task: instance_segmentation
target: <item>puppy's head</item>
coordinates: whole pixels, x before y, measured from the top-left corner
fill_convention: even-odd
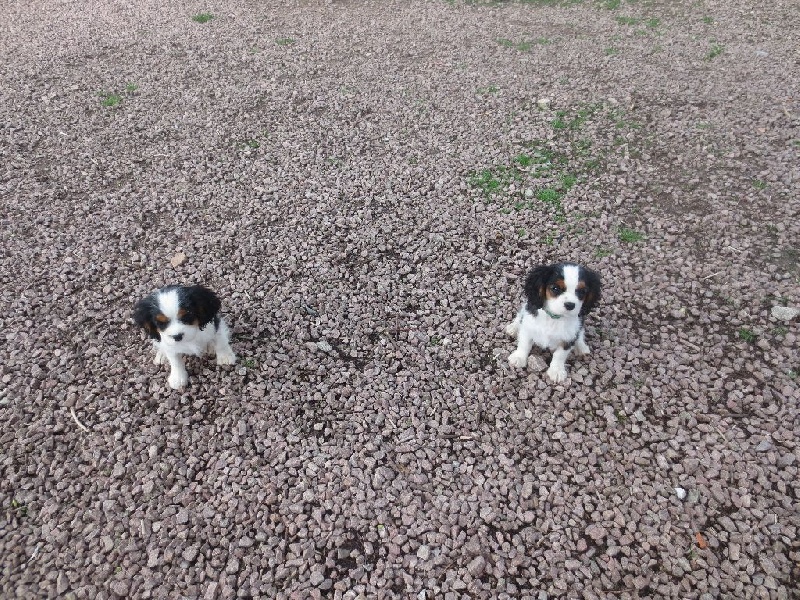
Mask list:
[[[192,342],[200,330],[213,321],[221,306],[220,300],[212,291],[200,285],[190,286],[180,286],[172,285],[160,289],[137,303],[133,312],[133,319],[136,325],[144,329],[149,337],[168,345]]]
[[[543,308],[552,316],[578,315],[585,316],[593,309],[600,297],[601,284],[599,276],[593,271],[572,263],[562,263],[536,267],[527,276],[524,287],[529,313]]]

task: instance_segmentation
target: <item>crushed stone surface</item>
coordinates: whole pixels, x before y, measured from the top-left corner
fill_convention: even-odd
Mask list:
[[[796,68],[800,11],[792,1],[478,2],[419,0],[388,2],[94,2],[30,0],[0,6],[0,343],[0,595],[4,598],[401,598],[453,600],[471,598],[796,598],[800,584],[800,417],[798,320],[773,307],[800,307],[800,71]],[[602,274],[604,299],[586,323],[590,356],[569,358],[569,381],[553,386],[543,374],[550,356],[536,350],[525,371],[507,366],[514,342],[502,331],[519,307],[522,277],[533,265],[562,260],[579,261]],[[173,392],[148,343],[129,321],[133,303],[162,284],[197,282],[219,292],[239,362],[230,368],[199,357],[188,359],[189,386]]]

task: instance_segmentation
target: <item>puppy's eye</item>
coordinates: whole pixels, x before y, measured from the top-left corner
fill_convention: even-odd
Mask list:
[[[561,288],[557,285],[552,285],[551,287],[551,291],[552,293],[557,295],[561,293],[562,292]]]
[[[582,300],[585,297],[586,293],[585,289],[581,288],[583,289],[580,289],[576,290],[576,294],[577,298]]]
[[[162,331],[166,329],[168,325],[168,321],[157,321],[156,324],[157,328]]]
[[[184,323],[191,323],[195,318],[192,312],[186,311],[180,316],[180,320]]]

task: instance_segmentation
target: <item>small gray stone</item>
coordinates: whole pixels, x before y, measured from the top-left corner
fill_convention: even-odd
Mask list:
[[[111,583],[110,587],[112,592],[117,596],[122,597],[127,597],[129,592],[129,585],[128,581],[124,580],[116,580]]]
[[[468,563],[467,568],[468,571],[473,578],[480,578],[483,574],[485,570],[486,566],[486,562],[483,556],[479,555],[474,558]]]
[[[755,451],[758,452],[765,452],[771,449],[772,449],[773,445],[771,441],[764,439],[766,440],[763,440],[756,446]]]
[[[314,586],[320,586],[325,579],[323,572],[319,570],[313,570],[310,575],[309,582]]]
[[[57,592],[59,595],[63,595],[69,589],[70,583],[69,579],[66,574],[66,573],[62,571],[58,575],[56,583]]]

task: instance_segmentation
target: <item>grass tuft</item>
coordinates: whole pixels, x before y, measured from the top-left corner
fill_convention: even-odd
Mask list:
[[[751,330],[743,327],[738,331],[738,335],[739,339],[749,343],[753,343],[756,339],[756,334]]]
[[[724,46],[713,42],[706,56],[706,60],[712,60],[720,55],[724,52]]]
[[[644,239],[643,234],[627,227],[622,226],[618,231],[618,236],[621,241],[628,243],[633,243],[638,242]]]
[[[210,13],[200,13],[190,17],[193,21],[200,24],[204,24],[212,20],[215,17]]]
[[[116,106],[122,102],[122,98],[120,95],[113,93],[101,93],[102,100],[101,101],[102,106],[107,107],[112,107]]]

